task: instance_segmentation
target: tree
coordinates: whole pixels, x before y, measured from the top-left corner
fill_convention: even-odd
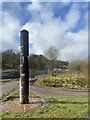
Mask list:
[[[46,50],[44,52],[45,57],[49,60],[47,63],[48,66],[51,74],[53,75],[53,69],[55,66],[55,60],[56,62],[59,56],[59,49],[56,48],[56,46],[51,46]]]
[[[46,50],[45,49],[44,54],[46,58],[50,60],[55,60],[53,61],[57,60],[58,56],[59,58],[59,48],[58,50],[55,46],[51,46]]]
[[[30,69],[43,70],[43,68],[44,68],[46,64],[45,63],[46,59],[43,55],[39,55],[31,54],[29,57],[29,62],[30,66],[29,67]]]
[[[16,54],[15,51],[13,49],[9,49],[2,52],[2,69],[7,69],[7,68],[11,69],[12,68],[19,69],[20,64],[19,60],[20,62],[20,55],[19,50]]]

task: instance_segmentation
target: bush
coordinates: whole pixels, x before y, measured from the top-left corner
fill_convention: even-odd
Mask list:
[[[67,76],[59,76],[57,77],[53,76],[49,76],[47,77],[43,78],[45,77],[39,79],[35,82],[35,86],[44,87],[60,87],[71,88],[82,89],[86,89],[87,87],[87,83],[88,82],[84,81],[84,77],[79,77],[75,76],[77,77]]]

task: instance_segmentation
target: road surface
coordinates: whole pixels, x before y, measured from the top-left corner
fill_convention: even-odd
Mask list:
[[[30,91],[31,91],[44,95],[50,96],[61,97],[88,97],[88,92],[84,90],[76,90],[61,88],[42,88],[31,86],[29,87]],[[14,81],[12,82],[5,82],[1,84],[3,85],[0,85],[1,87],[0,88],[2,88],[1,92],[2,90],[2,94],[4,94],[12,90],[19,91],[19,81]]]

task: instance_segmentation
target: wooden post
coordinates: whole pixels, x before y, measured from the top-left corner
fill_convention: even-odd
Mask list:
[[[20,54],[20,103],[23,104],[28,104],[29,102],[29,97],[28,99],[29,95],[29,63],[28,59],[29,53],[29,32],[27,30],[23,30],[21,31],[20,32],[20,51],[21,49]]]

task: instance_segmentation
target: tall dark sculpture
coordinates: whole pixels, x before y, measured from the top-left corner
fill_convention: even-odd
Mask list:
[[[20,51],[21,49],[20,56],[20,103],[23,104],[28,104],[29,102],[29,63],[28,59],[29,53],[29,32],[27,30],[24,30],[20,31]]]

